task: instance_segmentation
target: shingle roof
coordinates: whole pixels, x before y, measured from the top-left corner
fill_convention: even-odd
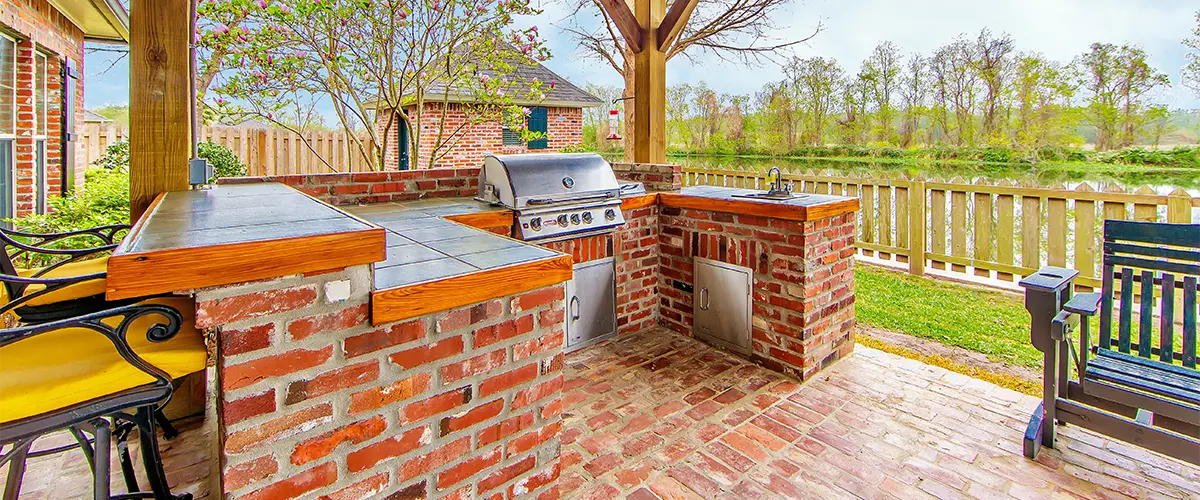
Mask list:
[[[530,99],[527,95],[514,96],[515,104],[570,107],[597,107],[603,105],[604,101],[594,96],[558,75],[541,63],[533,64],[518,64],[515,70],[506,75],[514,88],[532,84],[534,80],[542,82],[544,100]],[[439,100],[446,90],[444,82],[436,81],[426,86],[425,93],[430,100]],[[450,100],[458,102],[470,101],[474,97],[468,92],[451,90]],[[493,72],[480,70],[481,74],[493,76]],[[554,88],[549,88],[550,82],[554,82]]]
[[[96,113],[94,111],[85,109],[83,121],[86,123],[105,123],[112,122],[112,120]]]

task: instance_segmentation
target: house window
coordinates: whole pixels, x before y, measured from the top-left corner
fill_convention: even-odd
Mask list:
[[[502,146],[518,146],[523,144],[521,137],[521,133],[519,130],[513,129],[505,125],[502,130]]]
[[[35,155],[34,184],[36,191],[35,209],[38,214],[46,213],[48,190],[48,181],[46,159],[46,144],[48,128],[48,113],[49,103],[48,80],[48,61],[47,56],[41,53],[35,53],[35,69],[33,82],[35,111],[34,142]]]
[[[14,157],[16,87],[16,67],[15,63],[16,41],[0,34],[0,170],[0,219],[9,219],[15,214]],[[3,223],[4,227],[9,227],[9,223]]]

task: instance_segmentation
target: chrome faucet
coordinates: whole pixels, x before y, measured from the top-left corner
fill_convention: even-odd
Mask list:
[[[788,184],[786,185],[783,183],[781,170],[777,167],[773,167],[768,171],[767,178],[769,181],[773,172],[775,181],[769,183],[770,188],[767,194],[775,195],[790,194],[793,184]]]

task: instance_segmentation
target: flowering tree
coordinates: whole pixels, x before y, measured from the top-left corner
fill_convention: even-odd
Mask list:
[[[202,50],[198,86],[220,114],[264,120],[288,129],[287,111],[315,99],[331,102],[337,122],[362,156],[379,171],[390,140],[396,140],[398,127],[408,127],[411,158],[418,158],[423,143],[430,167],[480,122],[501,120],[509,128],[525,131],[526,109],[513,103],[542,100],[544,88],[554,82],[521,81],[513,72],[549,57],[535,27],[521,29],[514,27],[514,17],[539,13],[525,0],[200,0],[197,41]],[[468,120],[452,126],[442,119],[432,128],[418,127],[428,102],[460,102]],[[412,107],[413,113],[388,112]]]

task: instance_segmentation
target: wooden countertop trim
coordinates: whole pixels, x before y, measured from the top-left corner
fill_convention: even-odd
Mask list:
[[[195,248],[180,248],[149,252],[110,256],[107,266],[107,299],[115,300],[239,283],[342,268],[381,261],[386,258],[386,230],[374,227],[355,231],[250,242],[226,244]]]
[[[502,210],[489,211],[443,216],[442,218],[478,229],[486,229],[503,226],[512,226],[514,222],[514,213],[512,210],[504,209]]]
[[[780,203],[707,197],[687,194],[662,192],[658,194],[659,203],[663,206],[704,210],[797,221],[809,221],[818,220],[859,210],[859,198],[847,198],[843,200],[811,206],[788,205]]]
[[[648,193],[643,195],[639,195],[622,198],[621,209],[625,211],[643,208],[655,205],[659,203],[659,197],[658,193]]]
[[[560,255],[517,264],[509,266],[387,289],[372,291],[371,296],[371,321],[373,325],[390,323],[480,302],[498,297],[515,294],[564,282],[572,278],[572,258],[568,255]]]

